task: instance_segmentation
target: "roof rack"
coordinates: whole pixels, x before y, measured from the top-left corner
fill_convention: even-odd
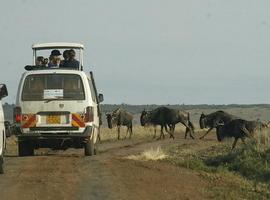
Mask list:
[[[82,70],[74,68],[67,68],[63,67],[55,68],[51,68],[44,66],[37,66],[31,65],[27,65],[24,67],[26,71],[30,71],[43,70],[69,70],[82,71]]]
[[[83,57],[84,45],[79,43],[73,43],[59,42],[55,42],[53,43],[42,43],[34,44],[32,45],[33,55],[33,66],[37,65],[36,64],[37,51],[42,50],[44,50],[49,49],[47,50],[56,49],[77,49],[79,52],[79,56],[80,68],[79,70],[83,71]],[[32,68],[31,70],[38,70],[33,68]]]
[[[79,43],[41,43],[37,44],[33,44],[32,47],[33,51],[35,48],[35,50],[48,49],[56,49],[54,48],[61,49],[69,48],[80,49],[84,49],[84,45],[83,45]]]

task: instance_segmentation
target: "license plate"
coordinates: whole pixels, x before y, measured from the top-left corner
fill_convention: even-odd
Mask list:
[[[58,115],[48,115],[46,118],[46,123],[49,124],[60,124],[60,116]]]

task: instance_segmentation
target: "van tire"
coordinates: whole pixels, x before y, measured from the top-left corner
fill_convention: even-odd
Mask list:
[[[34,149],[32,144],[28,141],[19,141],[18,144],[18,152],[20,157],[27,156],[33,156],[34,154]]]
[[[3,156],[0,156],[0,174],[3,174],[4,172],[4,163]]]
[[[85,144],[84,148],[85,156],[93,156],[95,153],[95,149],[94,145],[95,147],[93,140],[94,139],[89,139]]]

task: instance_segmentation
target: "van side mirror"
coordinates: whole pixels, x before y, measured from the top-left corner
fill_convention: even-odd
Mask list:
[[[104,97],[103,94],[99,94],[98,97],[99,102],[103,102],[104,101]]]
[[[0,99],[4,98],[4,97],[8,96],[8,92],[5,84],[0,84]]]

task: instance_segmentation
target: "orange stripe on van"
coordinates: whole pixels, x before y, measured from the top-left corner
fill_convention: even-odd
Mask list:
[[[26,117],[28,118],[28,120],[24,120],[22,121],[23,123],[22,128],[26,128],[35,127],[37,122],[36,119],[36,115],[32,114],[27,114],[29,115],[23,115],[23,118]]]
[[[77,114],[72,114],[72,126],[79,127],[85,127],[85,125],[84,121],[81,117],[81,115],[76,113]]]

